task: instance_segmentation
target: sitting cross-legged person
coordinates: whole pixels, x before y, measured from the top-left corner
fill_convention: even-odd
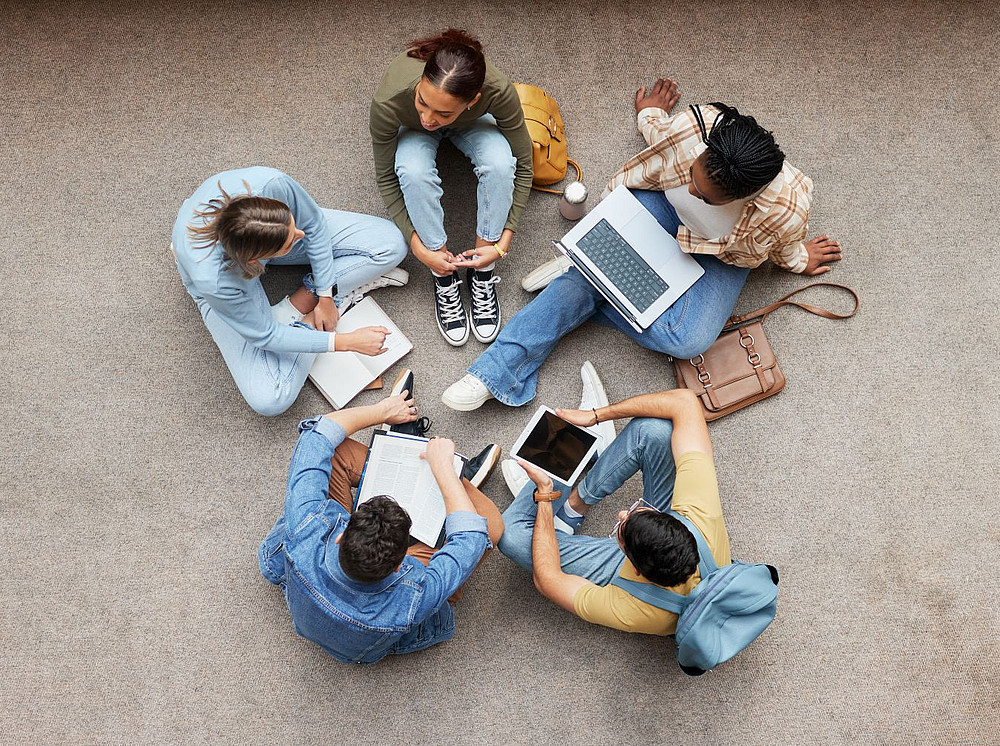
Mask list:
[[[520,406],[535,398],[539,369],[561,338],[588,320],[620,330],[643,347],[683,359],[701,354],[714,342],[733,310],[750,270],[770,259],[785,270],[810,275],[825,273],[841,256],[840,244],[823,235],[806,241],[813,189],[811,180],[786,161],[772,134],[751,118],[724,104],[710,104],[669,115],[680,97],[674,81],[660,80],[648,94],[644,88],[636,93],[637,126],[650,147],[631,158],[608,184],[603,197],[623,184],[701,267],[705,273],[647,328],[638,333],[585,277],[565,259],[557,259],[529,274],[522,283],[527,290],[546,289],[513,317],[494,342],[442,396],[445,405],[460,411],[474,410],[493,397],[509,406]],[[703,136],[697,111],[706,130]]]
[[[577,487],[556,489],[547,474],[522,461],[527,476],[517,497],[503,515],[505,530],[499,545],[501,552],[532,573],[536,589],[559,606],[590,622],[626,631],[665,636],[675,634],[678,615],[641,600],[629,592],[629,582],[652,584],[685,596],[700,582],[698,545],[693,530],[702,534],[718,567],[731,564],[729,540],[723,517],[708,431],[699,402],[689,390],[681,389],[643,395],[593,410],[556,410],[560,417],[583,427],[618,418],[634,418],[611,443]],[[595,537],[577,534],[586,513],[642,470],[643,499],[621,512],[610,536]]]
[[[454,634],[454,614],[448,600],[456,600],[463,584],[504,530],[499,510],[477,487],[496,460],[500,449],[493,445],[467,464],[461,479],[454,471],[455,443],[443,438],[430,439],[424,456],[445,501],[445,544],[437,550],[420,542],[410,545],[411,516],[389,496],[377,496],[354,508],[351,490],[359,484],[368,449],[348,436],[359,430],[383,423],[397,431],[418,420],[417,408],[406,387],[392,395],[375,405],[343,409],[299,423],[300,436],[291,460],[283,512],[259,549],[260,571],[267,580],[282,587],[296,631],[342,662],[373,663],[388,655],[411,653],[451,639]],[[412,387],[412,376],[406,370],[399,380]]]

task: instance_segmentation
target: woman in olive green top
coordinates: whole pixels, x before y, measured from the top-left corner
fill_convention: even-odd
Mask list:
[[[482,342],[491,342],[500,330],[501,318],[495,287],[494,263],[508,252],[532,183],[532,146],[516,91],[510,80],[483,57],[481,43],[461,31],[449,29],[438,36],[418,41],[391,63],[376,92],[371,107],[370,125],[378,186],[389,211],[415,256],[434,274],[436,320],[442,334],[451,345],[462,346],[469,338],[470,319],[461,297],[459,269],[466,268],[470,293],[472,333]],[[478,181],[476,241],[449,251],[440,199],[442,192],[436,164],[438,145],[446,137],[472,161]]]

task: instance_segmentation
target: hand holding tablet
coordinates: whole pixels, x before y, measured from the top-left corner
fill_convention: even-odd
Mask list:
[[[540,406],[514,444],[510,454],[514,457],[526,461],[550,476],[553,480],[570,486],[576,481],[597,450],[598,438],[592,433],[559,417],[553,410],[545,406]]]

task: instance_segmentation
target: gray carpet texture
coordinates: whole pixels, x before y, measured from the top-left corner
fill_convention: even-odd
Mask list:
[[[0,583],[0,744],[972,744],[995,743],[1000,722],[998,576],[997,236],[999,9],[995,2],[739,2],[319,2],[0,2],[0,335],[6,395],[0,401],[3,568]],[[683,105],[719,100],[735,104],[774,131],[789,160],[816,181],[811,234],[828,233],[843,242],[845,258],[825,279],[856,287],[863,305],[855,319],[836,323],[785,308],[765,326],[789,380],[784,393],[710,425],[734,557],[777,565],[782,577],[778,619],[745,653],[701,679],[678,671],[671,641],[589,626],[539,596],[526,573],[495,552],[474,576],[456,610],[458,633],[450,643],[368,667],[342,665],[294,633],[280,591],[260,577],[254,551],[279,512],[297,422],[329,408],[310,383],[288,413],[268,420],[243,402],[167,252],[176,209],[203,179],[221,170],[256,164],[279,167],[301,182],[322,206],[385,215],[374,181],[367,121],[371,95],[386,65],[409,40],[448,24],[474,31],[502,71],[549,90],[563,109],[571,150],[593,195],[639,146],[633,92],[664,74],[679,80]],[[416,345],[403,364],[417,372],[417,397],[435,428],[471,453],[493,440],[508,448],[533,408],[509,409],[493,403],[466,415],[445,408],[439,397],[484,348],[474,340],[457,351],[447,346],[433,325],[429,275],[410,257],[411,284],[374,295]],[[613,399],[674,386],[667,359],[589,323],[563,341],[542,369],[538,404],[577,405],[582,362],[593,361]],[[507,317],[532,298],[518,284],[568,228],[550,195],[532,194],[498,287]],[[475,182],[468,161],[449,145],[440,152],[448,229],[455,247],[474,238]],[[750,310],[809,281],[766,265],[752,273],[737,310]],[[585,531],[599,536],[641,491],[634,479],[587,520]],[[274,301],[298,285],[300,270],[274,267],[263,280]],[[483,487],[502,509],[512,500],[497,470]],[[824,290],[810,300],[846,311],[846,300]]]

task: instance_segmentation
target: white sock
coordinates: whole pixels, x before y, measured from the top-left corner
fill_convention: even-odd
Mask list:
[[[495,266],[495,262],[491,262],[491,263],[478,269],[477,271],[483,271],[481,272],[491,271],[493,270]]]
[[[562,512],[564,512],[566,516],[570,518],[574,518],[583,517],[583,514],[576,511],[571,507],[568,500],[562,505]]]

